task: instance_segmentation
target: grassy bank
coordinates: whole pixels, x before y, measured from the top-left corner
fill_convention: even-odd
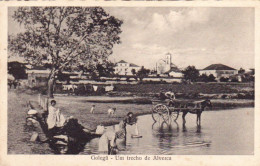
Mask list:
[[[31,136],[31,133],[26,132],[24,127],[27,110],[26,101],[36,98],[37,98],[36,95],[31,95],[24,93],[16,93],[16,92],[12,90],[8,92],[8,143],[7,141],[8,147],[8,154],[50,154],[52,150],[50,149],[48,144],[47,143],[43,144],[34,143],[29,141]]]
[[[132,93],[141,95],[144,94],[160,93],[162,90],[167,91],[171,89],[173,92],[178,93],[184,93],[193,94],[197,93],[208,94],[232,93],[242,93],[253,92],[254,90],[254,83],[195,83],[193,84],[131,84],[127,85],[125,84],[121,84],[115,85],[116,89],[117,92],[121,92],[125,94],[128,93]]]

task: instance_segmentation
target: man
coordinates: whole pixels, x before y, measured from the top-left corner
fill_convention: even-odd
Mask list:
[[[174,91],[173,93],[171,88],[169,91],[165,92],[165,95],[167,98],[173,100],[171,99],[175,99],[175,96]]]
[[[36,141],[38,138],[40,142],[44,142],[47,141],[47,137],[45,136],[46,126],[42,118],[40,113],[37,113],[39,112],[33,109],[30,109],[27,113],[26,121],[26,125],[31,132],[32,129],[32,135],[30,141]]]

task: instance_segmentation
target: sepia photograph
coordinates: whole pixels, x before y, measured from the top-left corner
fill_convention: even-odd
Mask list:
[[[153,155],[152,160],[171,160],[171,155],[254,155],[255,113],[255,7],[154,7],[91,6],[89,7],[73,6],[12,6],[8,8],[8,36],[7,61],[8,65],[7,134],[7,155],[21,154],[28,155],[34,154],[41,155],[49,154],[54,155],[68,154],[73,155],[93,155],[91,159],[108,160],[108,155],[115,155],[118,160],[126,155],[128,160],[139,160],[139,155]]]

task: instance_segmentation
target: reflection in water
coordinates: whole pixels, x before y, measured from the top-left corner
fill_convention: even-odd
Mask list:
[[[175,122],[173,121],[169,124],[161,122],[154,122],[150,114],[138,117],[138,123],[140,127],[140,134],[144,137],[136,139],[131,138],[131,132],[134,132],[134,128],[129,127],[126,141],[118,140],[117,144],[120,150],[118,154],[145,154],[158,155],[162,154],[167,155],[172,155],[176,154],[180,155],[201,154],[250,154],[254,151],[253,128],[253,108],[249,108],[245,109],[241,109],[222,111],[203,112],[203,126],[198,126],[192,122],[196,121],[196,116],[187,116],[186,119],[187,120],[186,125],[182,125],[182,119],[180,118]],[[83,154],[97,154],[98,139],[94,139],[86,144]],[[230,117],[235,120],[229,121],[222,117]]]
[[[195,132],[200,133],[201,133],[201,125],[197,125],[197,131]]]

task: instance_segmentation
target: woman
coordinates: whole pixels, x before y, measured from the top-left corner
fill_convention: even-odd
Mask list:
[[[125,118],[119,123],[119,126],[117,130],[116,131],[117,137],[120,139],[126,139],[126,126],[127,124],[130,125],[136,124],[136,120],[137,122],[136,118],[133,117],[133,113],[131,112],[129,112]]]
[[[115,154],[117,151],[116,142],[117,136],[115,132],[111,130],[107,131],[103,134],[99,140],[99,152],[105,154]]]
[[[56,101],[54,100],[51,101],[51,105],[48,109],[48,113],[47,122],[49,133],[51,135],[53,135],[59,131],[61,127],[63,127],[66,120],[64,116],[61,113],[59,109],[55,107],[56,103]]]

